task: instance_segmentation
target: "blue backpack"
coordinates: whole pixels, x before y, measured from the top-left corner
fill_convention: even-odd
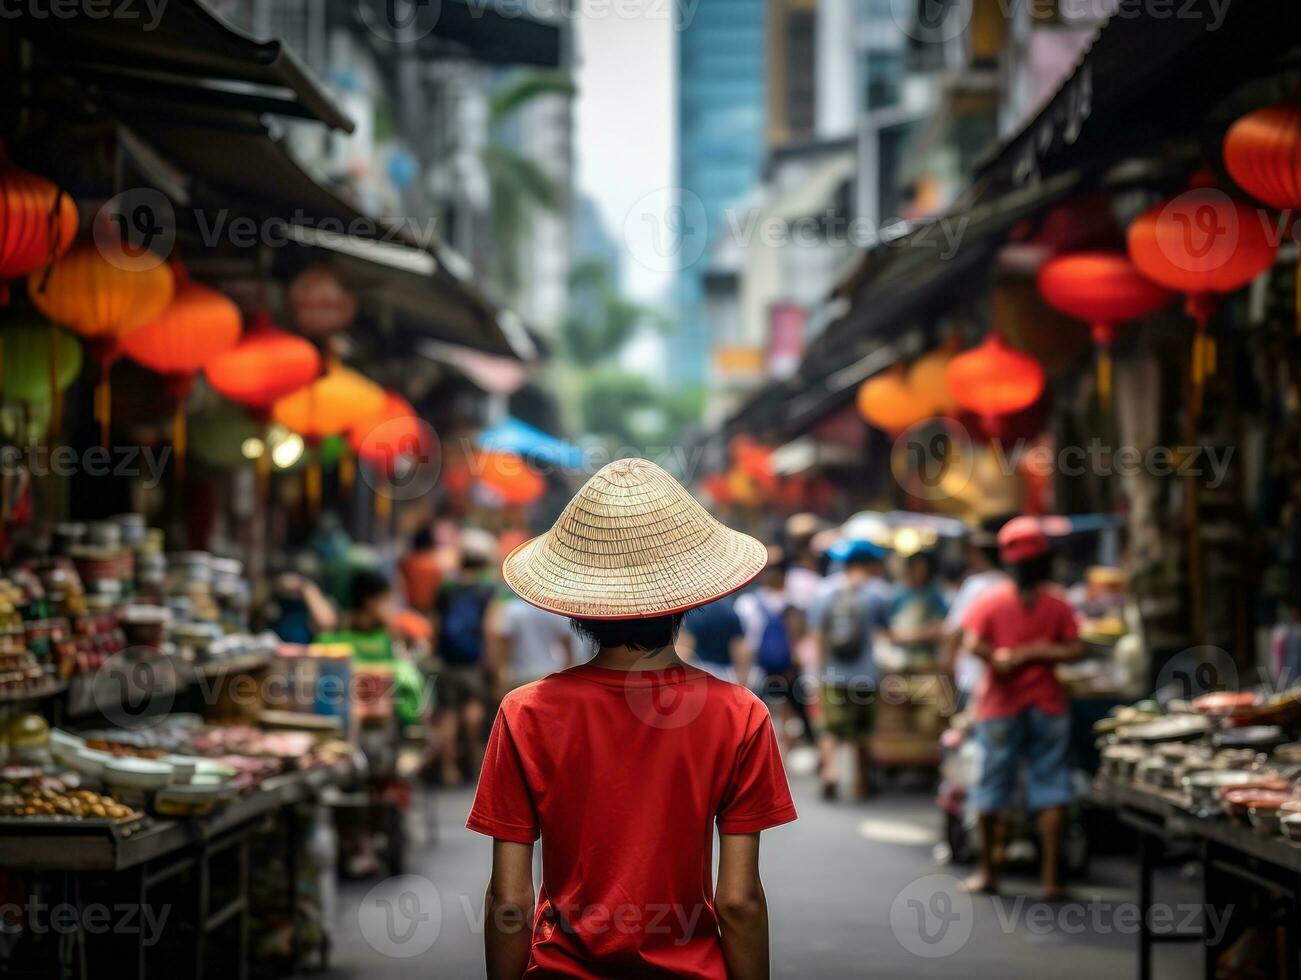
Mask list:
[[[493,586],[487,585],[457,586],[449,599],[441,627],[439,656],[447,663],[460,665],[477,664],[482,660],[484,644],[484,618],[487,607],[494,594]]]
[[[765,618],[764,626],[756,653],[757,661],[760,667],[770,673],[781,673],[789,669],[792,663],[792,655],[790,637],[786,622],[787,609],[783,607],[775,612],[770,611],[756,596],[760,610]]]

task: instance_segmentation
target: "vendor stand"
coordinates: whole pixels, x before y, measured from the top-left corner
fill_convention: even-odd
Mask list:
[[[1232,963],[1242,959],[1258,968],[1272,961],[1275,975],[1293,978],[1301,975],[1301,822],[1296,817],[1301,805],[1291,796],[1300,756],[1296,744],[1282,742],[1301,701],[1295,692],[1270,698],[1250,693],[1209,694],[1174,714],[1156,716],[1152,702],[1121,711],[1101,725],[1103,766],[1092,782],[1090,803],[1114,813],[1136,836],[1139,914],[1138,977],[1151,978],[1155,948],[1167,942],[1203,942],[1203,975],[1209,978],[1234,974]],[[1204,910],[1212,910],[1227,927],[1192,931],[1154,929],[1155,871],[1172,860],[1195,864],[1200,872]],[[1286,726],[1249,724],[1261,720],[1286,721]]]

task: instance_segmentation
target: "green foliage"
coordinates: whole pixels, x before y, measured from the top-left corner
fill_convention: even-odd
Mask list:
[[[570,311],[560,325],[560,340],[563,353],[574,364],[584,368],[589,368],[617,356],[642,323],[654,320],[657,316],[646,307],[620,296],[614,288],[609,270],[603,262],[588,260],[577,264],[570,276]]]
[[[571,79],[563,73],[551,71],[529,71],[520,74],[494,92],[489,103],[489,123],[494,126],[504,122],[534,99],[547,94],[558,94],[571,97],[576,94],[576,88]]]

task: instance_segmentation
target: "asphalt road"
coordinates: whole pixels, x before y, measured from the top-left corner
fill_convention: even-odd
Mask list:
[[[928,794],[889,792],[864,804],[826,803],[817,798],[810,776],[793,781],[801,819],[763,835],[762,870],[770,908],[774,977],[804,980],[853,977],[1122,977],[1136,975],[1136,912],[1131,861],[1119,855],[1094,860],[1087,881],[1075,883],[1075,899],[1061,906],[1036,902],[1032,879],[1010,879],[1001,898],[968,897],[956,886],[965,869],[937,864],[933,851],[940,820]],[[460,791],[435,793],[426,816],[432,837],[409,861],[409,879],[347,883],[341,888],[331,976],[355,980],[470,978],[483,976],[479,919],[490,856],[490,842],[462,829],[472,794]],[[1171,925],[1189,927],[1198,911],[1196,884],[1182,879],[1176,870],[1157,887]],[[1201,949],[1190,943],[1159,950],[1156,977],[1193,976]]]

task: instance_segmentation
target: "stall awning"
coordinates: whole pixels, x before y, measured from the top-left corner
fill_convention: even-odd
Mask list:
[[[564,55],[559,28],[552,25],[497,9],[490,0],[441,0],[435,26],[422,42],[423,50],[432,56],[446,56],[450,44],[454,53],[459,52],[474,60],[491,64],[556,68],[561,66]]]
[[[1226,3],[1221,0],[1181,0],[1177,8],[1126,4],[1101,28],[1073,71],[1043,108],[1014,135],[995,146],[978,166],[973,183],[993,194],[1089,163],[1097,165],[1159,149],[1167,140],[1196,138],[1211,126],[1218,136],[1224,126],[1209,115],[1226,96],[1245,83],[1264,74],[1297,45],[1297,6],[1294,0],[1257,0],[1249,4]]]
[[[177,103],[220,104],[233,108],[313,119],[350,133],[354,125],[289,48],[278,41],[257,41],[226,23],[201,0],[169,0],[165,3],[128,5],[118,12],[111,5],[63,4],[62,16],[53,16],[36,4],[15,4],[6,14],[6,21],[23,32],[50,57],[59,71],[72,71],[90,84],[100,84],[127,95],[135,94]]]

